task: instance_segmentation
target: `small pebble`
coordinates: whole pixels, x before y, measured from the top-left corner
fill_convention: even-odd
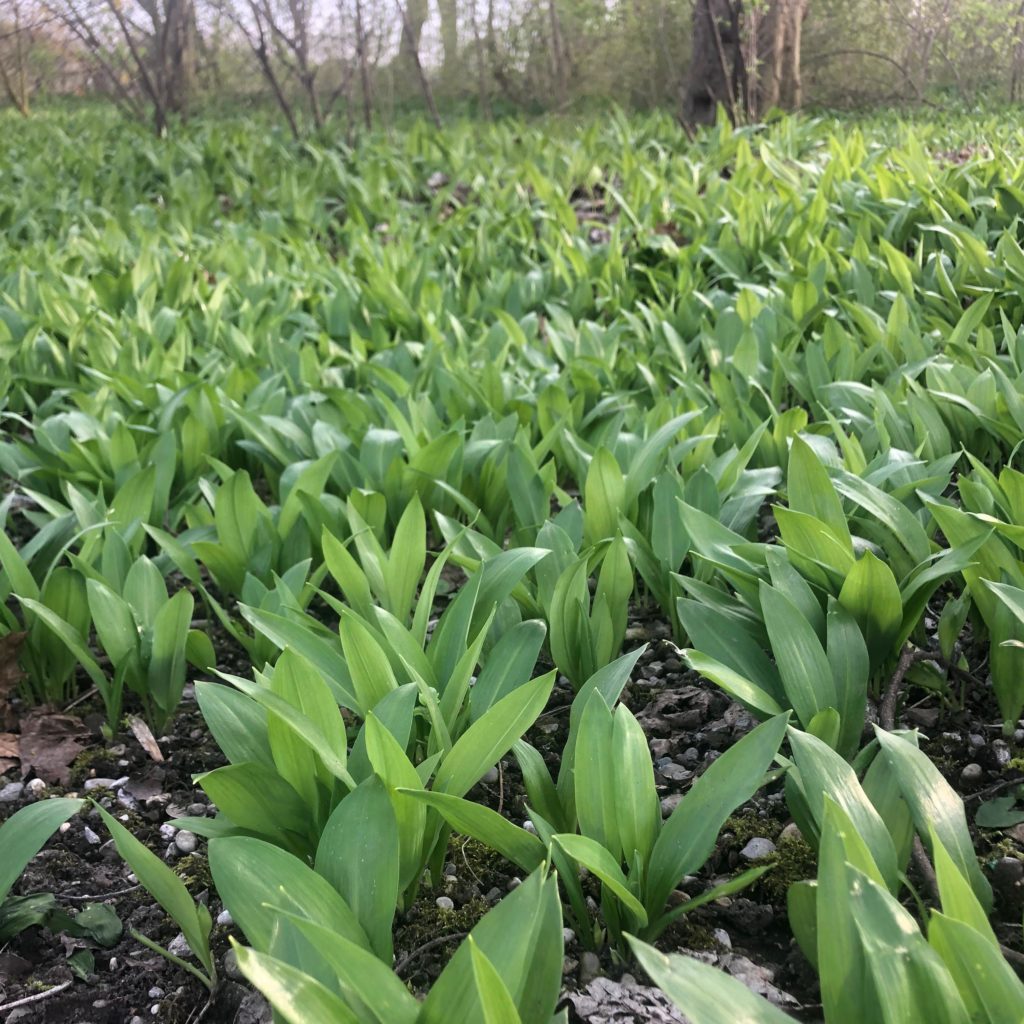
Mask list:
[[[992,750],[997,764],[1002,768],[1006,766],[1011,759],[1011,753],[1008,746],[1005,741],[1000,738],[992,742]]]
[[[579,984],[584,987],[601,974],[601,965],[600,960],[596,953],[589,951],[585,951],[580,958],[578,976]]]
[[[523,826],[524,830],[532,834],[536,835],[536,828],[534,824],[531,820],[528,819],[523,822]]]
[[[692,772],[680,765],[670,762],[671,763],[659,767],[658,772],[662,777],[670,781],[679,782],[685,781],[692,776]]]
[[[570,946],[575,942],[576,936],[574,931],[570,928],[563,928],[563,942],[565,946]]]
[[[637,981],[635,977],[629,973],[624,973],[620,979],[620,984],[625,987],[636,987]]]
[[[740,856],[749,861],[753,861],[761,859],[775,852],[776,848],[775,844],[769,839],[762,837],[755,837],[750,840],[740,852]]]
[[[115,790],[129,781],[128,775],[118,779],[102,778],[94,778],[85,780],[84,785],[84,790],[89,791],[101,788]]]
[[[486,784],[493,784],[498,782],[499,776],[498,768],[496,766],[489,769],[482,777],[481,781]]]
[[[86,825],[83,830],[84,837],[90,845],[99,845],[101,841],[99,835]]]
[[[656,738],[651,740],[649,744],[652,756],[656,759],[670,755],[672,744],[669,739],[661,738]]]
[[[194,803],[189,805],[187,809],[190,816],[197,817],[202,817],[206,815],[207,809],[207,805],[200,803]]]
[[[160,987],[154,986],[148,992],[148,999],[159,1000],[164,996],[164,991]]]
[[[59,826],[58,830],[61,835],[66,834],[71,828],[70,822],[64,822]]]
[[[135,1015],[130,1020],[129,1024],[144,1024],[144,1018],[137,1015]]]
[[[449,896],[440,896],[434,901],[439,910],[450,911],[454,909],[454,902]]]
[[[519,887],[522,883],[522,879],[517,876],[510,879],[507,883],[506,887],[509,892]]]
[[[979,782],[983,776],[983,768],[978,764],[973,762],[968,764],[962,769],[961,776],[961,781],[971,784]]]
[[[174,838],[174,844],[181,853],[186,854],[190,854],[196,850],[198,843],[196,835],[190,831],[184,830],[179,830]]]
[[[183,934],[179,933],[171,942],[168,947],[168,951],[177,956],[186,957],[190,955],[191,951]]]
[[[231,926],[233,923],[233,919],[229,911],[226,908],[219,913],[216,919],[216,924],[220,926]]]
[[[167,840],[173,840],[178,830],[173,824],[165,823],[160,826],[159,831],[160,836]]]
[[[28,795],[34,798],[40,797],[47,787],[45,782],[42,779],[34,778],[27,783],[25,788]]]
[[[0,803],[4,803],[15,802],[21,798],[25,790],[25,785],[20,782],[13,782],[4,786],[0,791]]]
[[[789,822],[783,829],[779,837],[780,842],[785,839],[795,840],[803,837],[798,827],[795,822]]]
[[[983,736],[979,734],[970,734],[968,738],[969,745],[974,748],[980,748],[985,746],[985,740]]]
[[[662,816],[667,818],[672,814],[683,798],[683,794],[676,794],[667,796],[661,800],[660,804]]]
[[[732,942],[729,933],[723,929],[719,928],[712,931],[712,936],[719,945],[727,949],[732,949]]]

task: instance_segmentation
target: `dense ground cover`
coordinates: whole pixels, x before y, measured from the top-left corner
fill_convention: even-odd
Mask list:
[[[554,122],[416,127],[348,149],[333,140],[298,144],[251,122],[211,121],[158,141],[96,112],[0,123],[0,520],[0,816],[2,1006],[16,1020],[258,1020],[248,978],[286,1021],[516,1021],[687,1020],[1008,1021],[1024,1017],[1021,963],[1024,608],[1024,477],[1014,466],[1024,429],[1023,129],[1012,119],[917,124],[796,119],[687,139],[668,117],[609,117],[581,128]]]

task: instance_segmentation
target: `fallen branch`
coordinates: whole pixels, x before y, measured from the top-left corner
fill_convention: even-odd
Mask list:
[[[5,1012],[20,1007],[39,1002],[65,990],[72,985],[72,980],[67,981],[50,989],[23,998],[0,1005],[0,1013]]]
[[[401,960],[395,968],[395,974],[400,978],[410,964],[423,954],[437,947],[453,941],[460,941],[466,937],[467,932],[459,932],[435,938],[418,947]]]

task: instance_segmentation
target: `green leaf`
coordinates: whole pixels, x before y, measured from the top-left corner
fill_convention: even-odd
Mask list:
[[[181,929],[189,948],[205,969],[211,980],[216,976],[209,942],[212,921],[207,907],[195,903],[184,884],[173,871],[141,843],[106,811],[94,802],[95,807],[113,838],[118,853],[129,866],[144,887]]]
[[[876,734],[884,754],[893,770],[903,796],[909,807],[917,829],[928,845],[933,834],[949,853],[957,867],[966,877],[983,908],[987,911],[992,907],[992,890],[979,867],[968,828],[962,801],[925,754],[905,739],[876,727]]]
[[[801,723],[806,727],[821,710],[836,706],[837,701],[831,667],[824,651],[812,627],[795,606],[786,596],[762,582],[760,586],[760,601],[766,627],[785,691]]]
[[[335,1024],[363,1024],[357,1016],[334,994],[308,974],[275,958],[234,943],[233,947],[236,953],[238,966],[244,976],[265,998],[287,1024],[309,1024],[314,1021]]]
[[[812,448],[800,436],[795,436],[791,444],[787,475],[788,496],[790,509],[813,517],[826,525],[852,554],[852,540],[842,504],[827,471]]]
[[[740,981],[711,966],[678,954],[666,955],[630,935],[628,941],[639,963],[655,983],[675,1005],[697,1024],[792,1024],[793,1019],[764,999],[756,995]]]
[[[537,837],[486,806],[459,797],[417,789],[399,789],[400,793],[436,809],[456,832],[475,838],[527,872],[533,871],[545,860],[545,846]]]
[[[84,801],[79,799],[55,798],[34,803],[19,809],[0,826],[0,850],[4,851],[0,862],[0,904],[4,901],[10,889],[30,861],[59,826],[82,808]]]
[[[651,917],[660,914],[670,894],[682,877],[703,865],[713,850],[719,832],[726,819],[755,793],[760,786],[785,734],[789,716],[783,713],[760,725],[717,758],[696,782],[663,825],[652,852],[647,875],[645,903]]]
[[[899,638],[903,614],[903,605],[899,587],[891,569],[869,551],[865,551],[850,570],[839,594],[839,603],[853,615],[861,629],[874,667],[881,667],[893,653]]]
[[[400,872],[398,827],[390,797],[384,783],[374,775],[362,783],[337,806],[326,824],[316,851],[316,871],[327,879],[349,904],[370,940],[371,947],[386,964],[392,960],[392,925],[398,897]]]
[[[545,707],[554,684],[556,673],[552,671],[523,685],[495,704],[485,715],[469,726],[440,764],[434,784],[434,791],[462,796],[511,749],[512,745],[527,731]]]

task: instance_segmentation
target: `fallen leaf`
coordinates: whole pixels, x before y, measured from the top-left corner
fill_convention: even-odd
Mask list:
[[[19,737],[12,733],[0,733],[0,774],[4,773],[17,765],[20,759],[20,750]]]
[[[128,717],[128,723],[132,732],[147,754],[156,762],[164,762],[164,757],[148,725],[138,716],[133,715]]]
[[[88,733],[80,718],[69,715],[50,713],[43,709],[35,709],[22,718],[20,748],[22,778],[33,772],[46,783],[66,785],[70,782],[70,766],[85,747]]]

